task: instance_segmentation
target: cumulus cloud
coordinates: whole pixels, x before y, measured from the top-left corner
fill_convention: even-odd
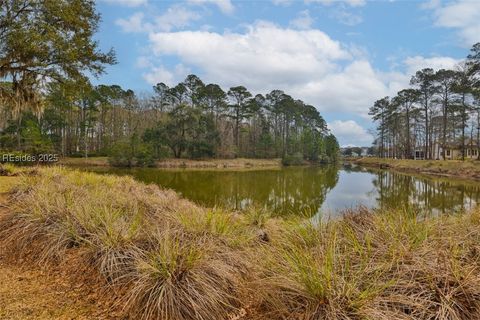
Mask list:
[[[121,18],[116,20],[116,25],[120,26],[123,31],[126,32],[141,32],[145,31],[145,27],[143,23],[144,15],[142,12],[138,12],[126,19]]]
[[[279,27],[270,23],[260,22],[249,27],[245,33],[221,33],[202,31],[160,32],[150,34],[150,40],[153,53],[156,57],[175,56],[183,63],[201,72],[199,75],[206,80],[218,83],[225,87],[243,84],[248,84],[249,90],[265,93],[273,89],[281,89],[314,105],[321,111],[351,112],[366,117],[370,106],[373,101],[408,83],[408,78],[393,74],[384,74],[374,69],[366,59],[356,56],[355,52],[345,47],[319,30],[297,30]]]
[[[153,85],[162,82],[169,86],[173,86],[182,80],[187,74],[191,73],[190,69],[186,67],[182,64],[177,64],[172,71],[168,69],[163,66],[151,66],[150,70],[142,74],[143,78],[149,83]]]
[[[160,30],[165,31],[169,31],[174,28],[182,28],[187,26],[193,21],[200,19],[200,15],[193,11],[189,10],[182,6],[173,6],[168,8],[166,12],[162,15],[155,19],[156,25]]]
[[[328,127],[337,138],[340,142],[342,146],[368,146],[372,144],[374,137],[369,133],[362,127],[358,123],[353,120],[348,120],[344,121],[340,120],[335,120],[335,121],[328,123]]]
[[[141,56],[137,58],[136,63],[136,67],[141,68],[149,68],[154,67],[154,65],[148,57],[144,56]]]
[[[436,26],[456,29],[464,45],[469,46],[473,45],[475,43],[480,41],[480,1],[464,0],[460,0],[443,4],[439,1],[433,1],[427,4],[424,8],[433,10],[434,14],[434,22]]]
[[[206,82],[218,83],[225,89],[238,85],[246,85],[254,93],[267,93],[274,89],[280,89],[316,107],[322,113],[346,113],[354,117],[369,119],[368,110],[374,101],[387,95],[392,96],[408,85],[411,76],[419,67],[429,66],[436,69],[452,67],[457,61],[448,57],[426,57],[418,56],[410,57],[402,61],[402,71],[383,72],[375,69],[369,61],[368,56],[354,47],[344,45],[317,29],[298,29],[286,28],[267,22],[258,22],[239,32],[217,32],[205,30],[166,32],[158,31],[149,33],[150,56],[148,60],[141,59],[138,63],[145,66],[144,79],[152,85],[162,82],[172,85],[184,79],[192,69]],[[360,125],[352,120],[332,123],[335,135],[343,135],[342,141],[361,141],[356,144],[369,145],[372,138]],[[175,58],[180,64],[174,67],[160,64],[164,57]],[[355,132],[351,136],[348,132]]]
[[[435,57],[427,58],[420,56],[412,56],[414,57],[409,57],[405,59],[404,63],[406,66],[406,72],[410,75],[414,75],[416,71],[420,70],[424,68],[431,68],[435,70],[444,69],[453,69],[459,64],[461,60],[448,57]]]
[[[309,79],[323,76],[336,69],[335,61],[351,59],[350,53],[342,47],[340,43],[331,39],[328,35],[318,30],[297,30],[281,28],[267,22],[260,22],[248,27],[246,33],[219,33],[203,31],[161,32],[149,34],[154,55],[158,56],[167,55],[173,55],[178,57],[187,64],[200,68],[207,77],[214,81],[229,85],[235,85],[248,83],[252,89],[278,86],[305,82]]]
[[[144,22],[145,18],[144,13],[140,12],[134,14],[126,19],[117,19],[116,24],[121,27],[124,32],[145,32],[166,31],[170,31],[174,29],[184,28],[190,25],[190,23],[201,18],[201,17],[197,12],[186,9],[188,8],[176,5],[171,7],[170,7],[161,15],[154,18],[153,22]]]
[[[400,82],[398,86],[393,85],[394,78],[390,75],[384,75],[374,69],[368,61],[364,60],[358,60],[350,63],[344,68],[328,74],[323,77],[318,78],[300,86],[296,89],[306,101],[315,101],[317,106],[323,111],[334,112],[349,112],[363,117],[368,118],[368,109],[375,100],[386,95],[392,94],[396,88],[401,86],[404,82],[403,78],[399,77]]]
[[[309,10],[300,11],[296,18],[291,21],[290,20],[290,25],[295,28],[300,29],[307,29],[311,28],[312,24],[313,24],[314,20],[310,15]]]
[[[147,2],[147,0],[101,0],[104,2],[111,4],[121,5],[122,6],[135,7],[146,4]]]
[[[188,0],[189,3],[194,4],[213,4],[217,6],[222,12],[226,14],[230,14],[234,12],[235,7],[234,6],[230,0]]]

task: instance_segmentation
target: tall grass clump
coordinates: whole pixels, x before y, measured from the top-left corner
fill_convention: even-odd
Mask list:
[[[133,289],[126,296],[128,306],[132,309],[132,313],[142,319],[225,319],[241,302],[238,297],[238,290],[241,280],[237,264],[228,263],[223,253],[218,252],[217,246],[211,238],[205,237],[197,238],[193,241],[184,234],[175,234],[170,231],[160,232],[153,235],[152,247],[137,251],[134,258],[134,268],[132,272]]]
[[[31,175],[35,174],[36,170],[35,168],[29,167],[25,167],[17,166],[11,163],[0,163],[0,176],[19,176],[19,175],[27,173],[27,174]]]
[[[235,238],[248,239],[250,231],[239,222],[234,224],[228,213],[212,213],[178,197],[173,191],[162,190],[155,186],[145,186],[128,177],[119,177],[74,171],[56,167],[40,169],[38,175],[21,177],[11,196],[10,214],[0,220],[0,241],[4,250],[14,257],[19,257],[44,265],[63,261],[72,250],[82,253],[83,263],[89,265],[110,286],[123,294],[119,299],[128,313],[147,319],[154,317],[164,319],[225,319],[241,306],[240,295],[246,274],[246,263],[242,258],[242,252],[231,246]],[[228,237],[229,241],[225,241],[222,236]]]
[[[289,228],[283,241],[270,250],[258,284],[262,307],[271,319],[474,319],[480,317],[480,276],[478,246],[479,234],[478,213],[473,213],[469,216],[457,216],[430,218],[408,210],[390,210],[373,213],[362,208],[345,214],[343,219],[314,224],[309,222]]]

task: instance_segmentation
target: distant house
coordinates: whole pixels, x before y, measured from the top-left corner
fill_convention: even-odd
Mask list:
[[[448,160],[457,159],[461,159],[462,157],[462,147],[457,145],[448,145],[445,149],[445,159],[450,159]],[[466,146],[465,144],[465,159],[477,159],[478,155],[479,149],[477,145],[471,145],[467,144]],[[443,154],[442,149],[441,147],[439,159],[443,159]]]
[[[425,158],[425,150],[423,149],[418,149],[418,148],[414,150],[414,153],[413,158],[416,160],[424,160]]]
[[[462,145],[459,143],[449,143],[445,148],[445,159],[449,160],[462,159]],[[477,159],[480,151],[476,140],[472,140],[468,139],[465,143],[465,159]],[[430,154],[431,159],[443,160],[443,147],[439,144],[435,143],[432,149],[430,149],[431,155]],[[416,160],[420,160],[427,159],[424,146],[418,146],[413,150],[412,158]]]

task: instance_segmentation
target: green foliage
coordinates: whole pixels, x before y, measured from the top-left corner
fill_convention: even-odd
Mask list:
[[[32,120],[26,120],[25,124],[21,130],[21,138],[23,142],[23,150],[31,154],[39,154],[52,152],[53,148],[50,140],[46,136],[42,134],[37,122]]]
[[[153,151],[151,147],[152,146],[142,143],[136,147],[135,154],[136,165],[139,166],[153,166],[155,162],[155,159]]]
[[[0,87],[0,100],[10,108],[18,116],[22,110],[31,109],[39,114],[43,106],[43,100],[39,91],[40,79],[47,79],[51,81],[86,79],[86,72],[95,75],[103,74],[105,64],[111,64],[115,62],[114,52],[103,53],[98,49],[99,43],[93,39],[93,34],[97,31],[100,17],[95,10],[95,2],[86,0],[64,1],[2,1],[0,7],[0,33],[1,37],[0,58],[2,62],[0,70],[0,79],[13,79],[8,87]]]
[[[133,141],[121,141],[114,144],[110,150],[109,155],[109,162],[112,166],[127,167],[132,167],[137,166],[142,167],[149,166],[153,166],[155,162],[154,152],[151,146],[147,144]]]
[[[180,104],[171,111],[167,113],[167,118],[158,124],[156,128],[147,130],[144,135],[144,140],[153,145],[157,151],[166,146],[170,149],[174,157],[179,158],[185,155],[191,158],[213,157],[219,142],[219,135],[215,127],[212,117],[208,114],[203,114],[200,109],[193,108],[185,104]]]
[[[480,101],[478,92],[479,76],[479,52],[480,44],[473,44],[470,55],[453,69],[441,69],[436,71],[430,68],[424,68],[416,72],[412,77],[410,82],[411,88],[400,90],[394,98],[385,97],[375,102],[369,113],[377,124],[378,137],[375,142],[380,157],[385,157],[409,159],[419,154],[426,159],[446,159],[450,157],[446,153],[447,149],[459,149],[461,159],[466,160],[467,144],[473,145],[474,140],[475,147],[479,147],[480,135]]]
[[[339,154],[339,150],[340,150],[338,142],[336,138],[332,133],[325,138],[325,154],[324,161],[331,162],[335,162],[338,160]]]
[[[2,149],[11,151],[15,151],[26,154],[35,155],[50,153],[54,152],[53,144],[47,135],[43,133],[37,118],[30,113],[25,113],[22,118],[15,121],[10,121],[6,129],[2,132],[0,132],[0,150]]]
[[[282,164],[286,166],[302,165],[306,163],[304,163],[303,155],[300,153],[296,153],[292,155],[287,155],[283,158],[282,159]]]

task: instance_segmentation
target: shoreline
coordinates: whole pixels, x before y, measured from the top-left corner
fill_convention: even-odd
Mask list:
[[[364,158],[354,159],[350,158],[348,159],[344,159],[344,163],[360,165],[366,168],[374,168],[390,170],[399,172],[410,173],[442,177],[451,177],[479,181],[480,179],[480,162],[469,160],[464,161],[458,160],[421,160],[399,159]]]
[[[152,168],[168,169],[180,169],[184,168],[191,169],[244,169],[267,168],[281,168],[282,166],[281,159],[257,159],[247,158],[225,159],[201,159],[197,160],[189,159],[180,159],[171,158],[157,161]],[[128,167],[116,167],[111,165],[108,161],[108,157],[92,157],[90,158],[62,158],[55,164],[76,167],[95,167],[126,168]]]

